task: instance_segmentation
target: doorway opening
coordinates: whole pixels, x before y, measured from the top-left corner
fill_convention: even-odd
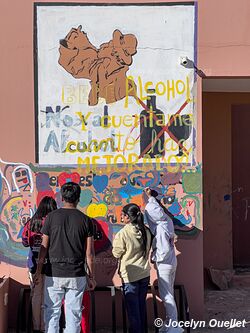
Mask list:
[[[250,144],[250,78],[209,78],[203,80],[202,107],[203,169],[203,185],[204,205],[203,216],[204,244],[203,248],[204,270],[212,267],[220,270],[224,270],[237,268],[246,269],[250,268],[250,249],[248,237],[250,233],[250,176],[250,152],[248,148],[248,141]],[[208,281],[205,273],[205,288]]]

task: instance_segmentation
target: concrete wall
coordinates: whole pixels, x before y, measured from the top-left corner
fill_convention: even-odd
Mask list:
[[[1,87],[2,96],[6,96],[0,102],[1,116],[0,122],[2,125],[1,134],[3,138],[0,143],[1,159],[10,162],[1,166],[7,172],[6,177],[10,180],[14,167],[13,162],[35,163],[35,128],[33,62],[33,1],[26,1],[22,4],[16,0],[10,7],[8,0],[3,0],[1,4],[1,25],[8,27],[8,35],[12,36],[12,42],[3,34],[3,51],[1,55],[1,70],[2,74]],[[203,276],[202,229],[202,209],[200,205],[201,195],[197,194],[190,194],[193,198],[188,204],[193,206],[189,209],[196,221],[192,228],[196,230],[195,234],[187,237],[180,235],[177,245],[179,252],[178,259],[179,263],[176,282],[185,284],[189,300],[192,318],[203,318]],[[28,283],[25,265],[25,257],[24,250],[13,242],[14,256],[2,255],[1,272],[15,279],[18,284]],[[25,202],[33,207],[36,202],[36,196],[40,191],[35,180],[44,172],[50,177],[58,174],[64,170],[48,170],[35,166],[31,171],[36,185],[34,194],[22,192],[17,205],[21,205]],[[198,133],[197,140],[197,161],[201,163],[201,136],[200,89],[200,82],[198,78],[198,111],[196,128]],[[11,302],[10,306],[14,310],[18,288],[13,288],[13,294],[10,298]],[[14,325],[17,313],[13,310],[9,315],[9,322]],[[200,170],[195,183],[200,190]],[[80,172],[81,177],[85,174],[84,170],[73,170]],[[16,232],[15,227],[9,235],[14,236]],[[186,174],[186,180],[190,179],[190,175]],[[185,194],[179,185],[179,191]],[[156,275],[152,273],[152,280]],[[105,279],[99,283],[106,283]],[[11,24],[8,22],[11,16]],[[189,186],[189,191],[193,192]],[[187,202],[185,205],[187,210]]]
[[[250,4],[248,0],[240,0],[236,2],[224,0],[199,0],[198,5],[198,67],[204,71],[207,76],[240,76],[244,77],[250,75],[250,68],[248,64],[250,53],[250,39],[248,18],[250,9]]]
[[[203,183],[204,205],[204,267],[212,267],[220,269],[233,269],[232,248],[232,211],[231,213],[232,204],[231,200],[224,200],[224,196],[227,194],[231,195],[232,189],[232,179],[231,132],[231,109],[233,104],[250,104],[250,97],[249,93],[211,93],[203,93],[203,103],[202,107],[203,113]]]
[[[6,0],[1,0],[1,7],[1,61],[0,65],[1,75],[0,90],[1,90],[0,109],[1,138],[0,143],[1,157],[6,161],[11,161],[29,163],[35,161],[35,119],[33,90],[34,92],[33,69],[33,1],[29,0],[21,2],[17,0],[10,2]],[[248,65],[250,52],[250,40],[248,16],[250,5],[249,0],[240,0],[229,6],[227,0],[200,0],[198,4],[198,66],[209,76],[246,76],[250,74],[250,69]],[[177,277],[178,282],[183,282],[187,287],[190,301],[192,316],[196,318],[201,318],[203,313],[203,252],[202,233],[196,239],[179,240],[178,247],[182,253],[179,257],[179,269]],[[26,275],[26,269],[17,267],[8,263],[1,263],[1,272],[6,273],[22,283],[27,282]],[[198,81],[198,102],[197,106],[198,114],[198,161],[201,161],[201,96],[200,81]],[[218,259],[218,265],[230,265],[231,259],[227,258],[225,263],[222,259]],[[229,177],[227,177],[222,189],[229,188]],[[222,213],[225,218],[229,216],[227,208],[226,212]],[[202,218],[200,223],[202,231]],[[205,102],[202,107],[207,107]],[[209,258],[205,261],[209,264]],[[15,317],[13,314],[12,321]]]

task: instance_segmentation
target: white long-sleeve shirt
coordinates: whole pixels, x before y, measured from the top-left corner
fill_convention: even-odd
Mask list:
[[[145,208],[145,216],[149,225],[151,231],[154,236],[152,244],[152,250],[153,248],[152,256],[152,260],[156,262],[168,265],[172,267],[177,265],[177,261],[175,253],[174,242],[174,228],[172,219],[166,214],[164,210],[157,201],[154,197],[149,197],[148,203]]]

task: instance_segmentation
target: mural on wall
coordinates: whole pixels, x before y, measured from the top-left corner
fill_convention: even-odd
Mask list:
[[[24,226],[28,220],[33,215],[35,208],[34,197],[35,199],[35,190],[34,177],[33,173],[28,165],[21,163],[13,163],[5,162],[0,159],[0,237],[0,260],[23,266],[24,264],[24,260],[27,255],[27,250],[20,244],[22,231]]]
[[[37,161],[41,165],[101,165],[169,163],[195,164],[196,138],[194,111],[196,92],[194,68],[181,66],[180,59],[184,56],[195,61],[195,5],[122,5],[49,5],[38,4],[36,8],[36,50],[37,122]]]
[[[104,99],[107,104],[113,103],[125,98],[127,92],[131,96],[136,94],[136,90],[134,91],[129,87],[133,87],[133,81],[129,80],[126,76],[127,71],[132,63],[132,57],[137,51],[137,40],[135,36],[131,34],[127,34],[123,35],[119,30],[114,30],[112,40],[106,43],[101,44],[99,49],[95,48],[89,41],[86,33],[81,31],[82,27],[80,25],[77,29],[72,28],[65,38],[60,40],[60,46],[59,50],[60,54],[59,63],[63,68],[75,78],[80,78],[89,79],[91,87],[88,97],[88,105],[92,106],[97,105],[99,101],[99,97]],[[126,92],[126,83],[128,86]]]
[[[82,190],[78,208],[92,217],[96,219],[95,230],[95,248],[97,261],[106,260],[105,270],[111,268],[113,264],[110,250],[114,234],[119,231],[123,225],[120,220],[121,207],[129,202],[137,203],[143,209],[146,198],[142,191],[147,185],[163,194],[166,207],[173,216],[176,232],[181,237],[187,236],[194,237],[200,231],[201,170],[200,165],[190,168],[178,166],[173,167],[169,166],[159,170],[147,167],[140,170],[136,169],[119,168],[108,171],[103,167],[98,168],[95,172],[87,171],[82,168],[64,168],[60,167],[48,168],[20,163],[5,162],[1,160],[0,179],[0,260],[19,266],[26,266],[27,249],[22,246],[21,239],[21,233],[26,222],[34,213],[40,201],[44,196],[49,195],[56,199],[59,208],[62,204],[60,193],[60,187],[66,182],[73,181],[79,184]]]
[[[37,165],[0,161],[0,260],[5,262],[24,267],[26,263],[27,250],[21,245],[21,233],[26,222],[34,213],[41,199],[48,194],[54,198],[61,207],[60,187],[66,182],[73,181],[80,184],[82,191],[78,208],[95,219],[95,250],[98,269],[102,270],[102,284],[106,276],[112,277],[115,263],[111,253],[112,236],[122,228],[120,217],[122,207],[131,201],[144,208],[146,198],[142,190],[148,186],[156,190],[164,199],[164,204],[172,216],[177,234],[181,237],[193,238],[200,232],[201,166],[196,160],[195,83],[194,69],[180,66],[180,58],[184,56],[194,60],[195,12],[193,5],[92,5],[48,5],[40,3],[35,5],[36,69],[36,109]]]

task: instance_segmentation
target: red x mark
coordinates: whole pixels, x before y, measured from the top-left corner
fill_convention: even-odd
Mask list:
[[[169,137],[176,142],[186,155],[186,157],[189,153],[185,147],[183,145],[174,135],[168,128],[173,122],[176,116],[181,113],[182,110],[186,107],[189,102],[189,100],[186,100],[180,108],[169,121],[167,125],[163,127],[156,137],[144,150],[140,155],[139,158],[141,158],[155,143],[161,136],[164,132],[164,131],[168,133]],[[135,95],[134,97],[141,105],[146,111],[150,111],[146,104],[137,97]],[[154,119],[157,120],[159,119],[157,117],[154,113],[153,115]]]

